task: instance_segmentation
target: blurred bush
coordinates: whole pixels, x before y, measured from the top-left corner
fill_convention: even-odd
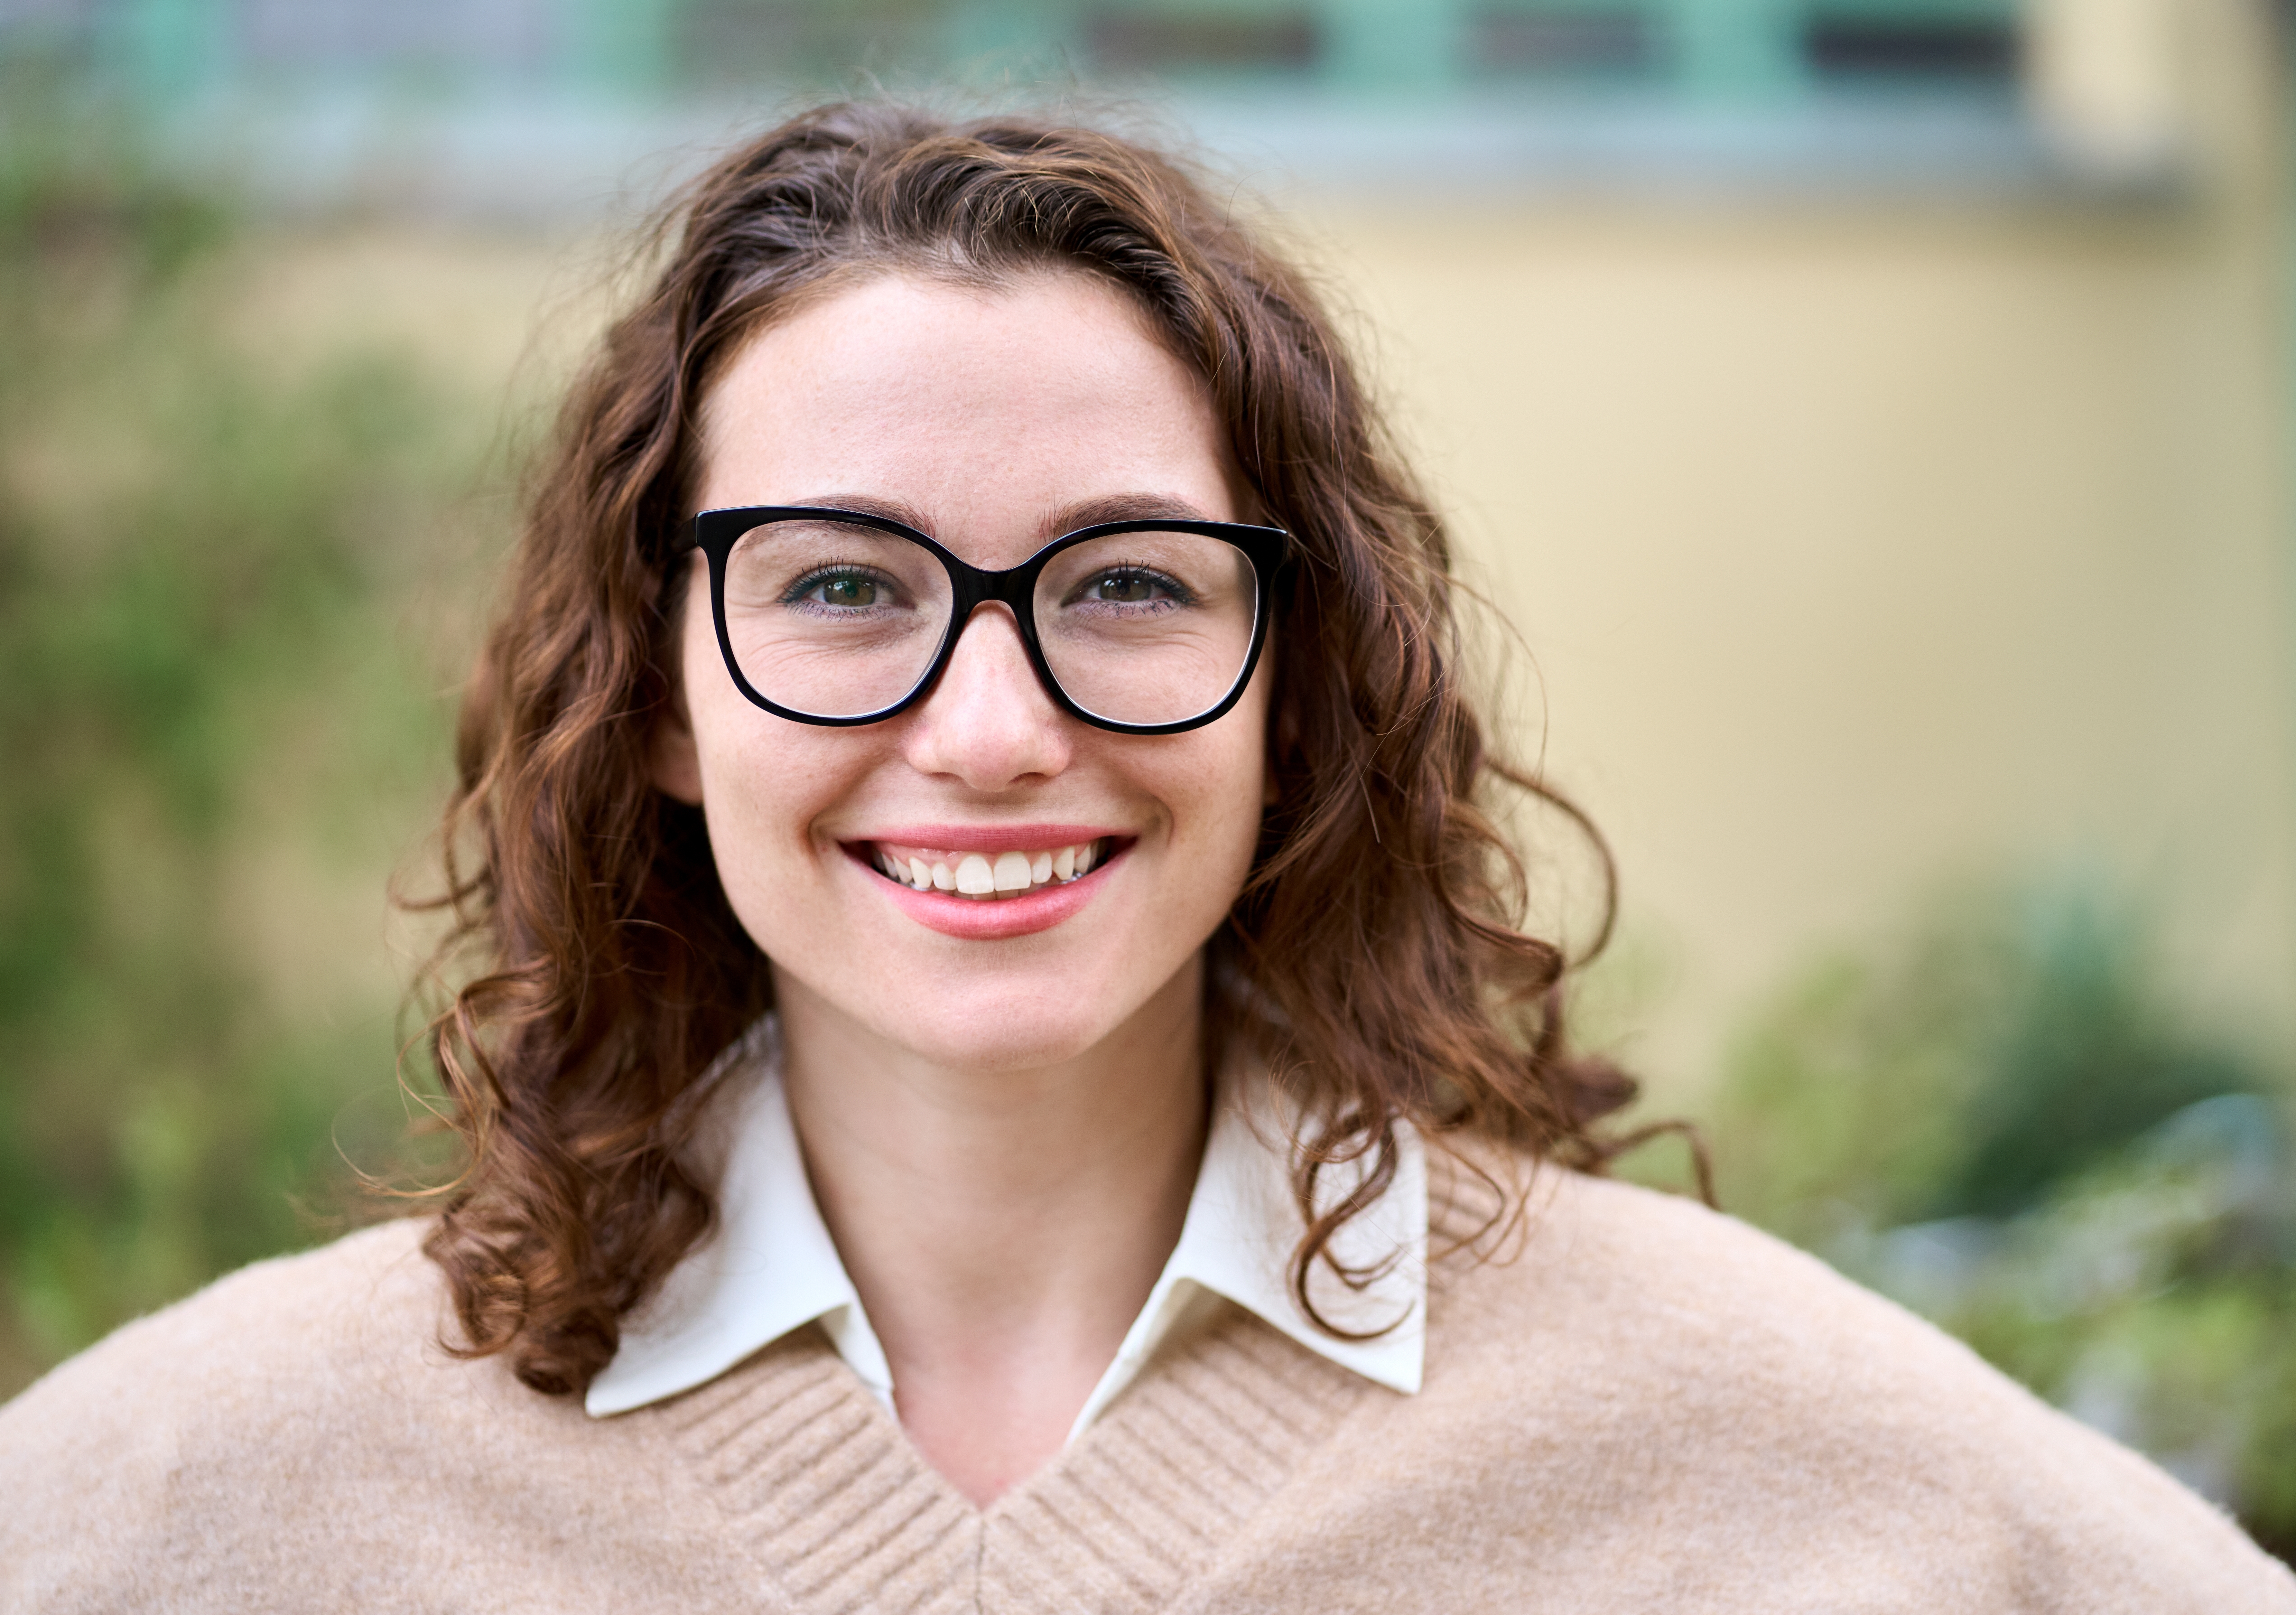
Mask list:
[[[114,119],[43,104],[20,76],[0,97],[0,1397],[118,1324],[245,1261],[321,1237],[344,1199],[345,1156],[376,1164],[405,1127],[393,1079],[395,980],[383,950],[383,877],[418,837],[444,783],[447,702],[402,614],[439,566],[489,436],[475,406],[387,353],[278,351],[257,317],[232,334],[243,271],[265,246],[213,198],[186,194],[145,166]],[[373,923],[343,925],[324,889],[335,870],[357,881]]]
[[[2254,1536],[2285,1558],[2296,1552],[2296,1165],[2285,1085],[2272,1066],[2180,1013],[2148,955],[2136,912],[2071,889],[1958,896],[1892,942],[1825,963],[1785,993],[1734,1050],[1714,1115],[1714,1144],[1724,1207],[1797,1242],[1962,1337],[1997,1365],[2077,1415],[2140,1449],[2238,1513]]]

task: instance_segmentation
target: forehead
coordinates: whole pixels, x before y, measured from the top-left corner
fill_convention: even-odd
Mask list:
[[[1201,380],[1155,339],[1145,315],[1123,291],[1083,273],[1049,271],[986,290],[890,273],[832,292],[767,328],[743,347],[714,385],[703,413],[701,505],[832,502],[843,494],[908,506],[946,543],[1038,539],[1043,521],[1080,501],[1163,493],[1219,519],[1234,515],[1226,441]]]

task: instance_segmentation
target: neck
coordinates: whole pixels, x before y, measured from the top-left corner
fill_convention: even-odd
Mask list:
[[[785,976],[777,978],[789,1100],[822,1214],[889,1358],[900,1419],[924,1455],[975,1503],[985,1504],[1053,1456],[1147,1298],[1181,1231],[1201,1155],[1208,1112],[1199,1051],[1201,969],[1193,961],[1112,1034],[1082,1054],[1050,1066],[985,1071],[943,1066],[881,1037]]]

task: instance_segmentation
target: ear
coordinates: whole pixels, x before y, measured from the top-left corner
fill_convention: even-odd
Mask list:
[[[656,721],[652,739],[651,771],[653,785],[665,794],[689,806],[700,806],[703,798],[698,750],[682,688],[675,690]]]
[[[664,794],[688,806],[700,806],[702,799],[701,771],[685,685],[683,650],[691,592],[691,568],[683,574],[673,573],[671,596],[665,603],[666,627],[664,659],[669,690],[656,717],[650,741],[650,767],[652,784]],[[690,559],[696,563],[702,560],[698,553]]]

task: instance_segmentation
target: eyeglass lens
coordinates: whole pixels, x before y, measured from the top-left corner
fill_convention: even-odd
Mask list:
[[[901,701],[930,671],[955,609],[951,579],[936,555],[903,537],[851,523],[785,519],[752,527],[732,545],[725,568],[725,624],[737,666],[757,693],[791,711],[832,718],[865,716]],[[1102,536],[1068,547],[1050,559],[1037,580],[1032,603],[1038,644],[1049,672],[1070,701],[1088,713],[1119,723],[1150,726],[1186,721],[1218,706],[1237,682],[1249,654],[1257,611],[1258,573],[1243,551],[1218,538],[1183,532],[1145,531]]]

